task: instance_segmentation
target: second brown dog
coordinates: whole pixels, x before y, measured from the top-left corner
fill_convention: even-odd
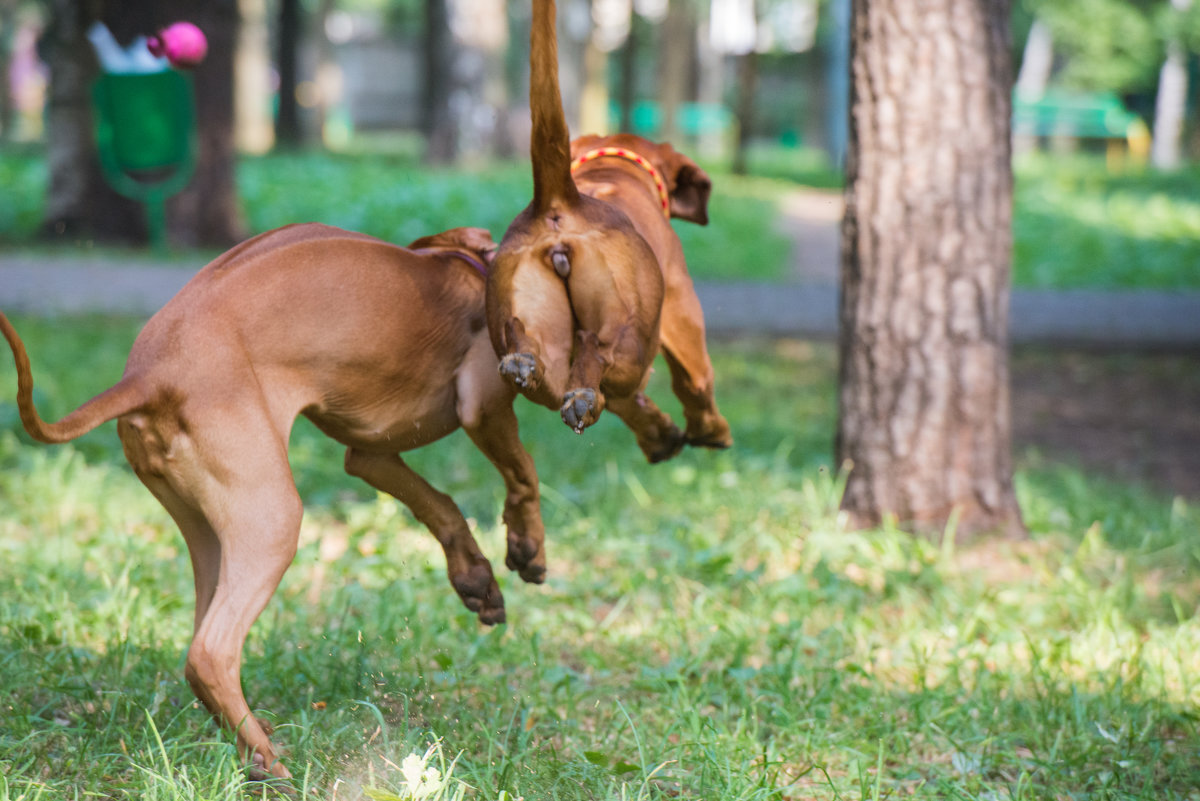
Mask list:
[[[702,169],[667,145],[655,145],[635,136],[585,137],[571,146],[558,87],[554,2],[535,0],[531,37],[531,85],[533,200],[509,227],[498,249],[487,292],[487,320],[503,374],[529,399],[560,412],[564,421],[578,433],[596,421],[605,407],[613,411],[635,432],[639,446],[651,462],[672,457],[686,444],[723,448],[732,443],[729,425],[717,408],[713,394],[713,372],[706,348],[703,315],[684,261],[681,245],[669,223],[670,216],[705,224],[711,182]],[[673,390],[682,402],[687,426],[684,432],[643,393],[661,343],[672,377]]]

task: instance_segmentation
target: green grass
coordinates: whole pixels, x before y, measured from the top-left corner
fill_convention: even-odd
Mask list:
[[[1109,173],[1099,160],[1082,157],[1026,157],[1018,163],[1014,215],[1014,287],[1047,289],[1133,289],[1198,290],[1200,284],[1200,166],[1168,174],[1148,170]],[[364,232],[403,244],[425,234],[458,225],[482,226],[498,238],[530,198],[530,177],[525,161],[474,169],[431,168],[402,153],[366,152],[353,155],[316,153],[245,158],[239,162],[238,183],[250,230],[255,233],[291,222],[318,221]],[[732,176],[720,164],[708,165],[715,179],[708,228],[675,223],[685,246],[692,274],[699,280],[780,281],[790,276],[790,242],[776,227],[782,196],[798,186],[836,188],[841,177],[811,151],[756,148],[750,156],[751,177]],[[40,220],[46,176],[41,156],[35,151],[0,151],[0,246],[32,247]]]
[[[341,474],[339,449],[304,424],[295,433],[291,458],[308,507],[298,558],[247,643],[243,678],[250,702],[274,722],[299,786],[321,799],[403,798],[402,760],[437,740],[467,798],[586,799],[1190,799],[1200,798],[1200,621],[1196,618],[1200,512],[1184,502],[1040,461],[1018,473],[1019,495],[1034,536],[1027,543],[937,547],[894,530],[843,531],[836,510],[840,485],[828,462],[834,411],[834,353],[824,346],[784,342],[720,344],[714,348],[719,394],[738,441],[727,453],[689,452],[661,466],[644,465],[628,432],[607,417],[579,438],[547,411],[519,402],[523,434],[543,477],[550,574],[545,586],[526,586],[502,567],[501,481],[460,433],[412,455],[414,467],[457,499],[498,568],[511,622],[481,629],[448,588],[440,550],[404,509]],[[111,423],[73,446],[45,447],[27,442],[6,399],[0,410],[0,801],[63,798],[236,799],[244,796],[231,741],[196,707],[180,672],[191,626],[190,571],[178,532],[124,465]],[[126,320],[15,320],[28,341],[46,414],[59,415],[116,379],[137,325]],[[0,367],[0,397],[12,397],[13,372]],[[651,392],[671,407],[660,373]]]
[[[1017,174],[1014,231],[1014,285],[1033,288],[1158,289],[1200,289],[1200,166],[1173,173],[1143,172],[1106,172],[1092,159],[1040,157],[1024,159]]]

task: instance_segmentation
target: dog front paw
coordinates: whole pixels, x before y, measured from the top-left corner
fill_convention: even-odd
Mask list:
[[[529,353],[511,353],[506,355],[500,360],[498,368],[500,374],[521,389],[528,390],[534,390],[540,385],[543,374],[543,369],[537,357]]]
[[[603,396],[595,390],[590,388],[578,388],[569,391],[564,395],[562,405],[560,410],[563,421],[578,434],[598,420],[603,408]]]

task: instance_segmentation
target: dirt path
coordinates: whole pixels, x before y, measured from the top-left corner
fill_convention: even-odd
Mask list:
[[[1032,449],[1047,461],[1075,463],[1093,472],[1122,481],[1132,481],[1200,502],[1200,353],[1105,353],[1040,349],[1016,349],[1011,362],[1014,451],[1020,456]]]
[[[1017,347],[1011,361],[1014,450],[1020,457],[1030,453],[1049,461],[1071,463],[1117,480],[1137,482],[1162,491],[1200,502],[1200,351],[1165,353],[1066,350],[1043,347]],[[840,253],[839,225],[843,211],[842,193],[817,190],[795,190],[784,199],[777,230],[793,239],[792,276],[797,283],[836,288]]]

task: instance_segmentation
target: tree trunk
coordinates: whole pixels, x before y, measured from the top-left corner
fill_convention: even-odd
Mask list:
[[[1008,0],[854,0],[850,144],[843,235],[839,395],[838,458],[850,468],[842,506],[855,525],[870,526],[889,518],[920,531],[938,533],[953,527],[960,540],[988,531],[1018,536],[1025,532],[1012,484],[1007,338],[1011,240],[1012,171],[1010,146],[1011,72]]]
[[[1174,39],[1168,43],[1166,57],[1161,69],[1156,101],[1151,157],[1154,166],[1163,169],[1176,169],[1181,163],[1181,143],[1187,108],[1188,90],[1188,74],[1187,53],[1180,41]],[[1186,12],[1191,5],[1192,0],[1170,0],[1176,12]]]
[[[46,111],[46,153],[49,182],[41,234],[46,239],[71,241],[94,240],[111,243],[145,241],[147,233],[143,211],[138,204],[117,194],[108,187],[101,174],[94,134],[90,91],[99,69],[85,30],[96,20],[91,12],[92,4],[82,0],[52,0],[49,9],[50,24],[43,37],[43,49],[50,73]]]
[[[422,126],[427,144],[427,159],[433,163],[449,163],[454,161],[457,155],[457,133],[450,105],[453,83],[450,75],[451,59],[449,50],[450,36],[448,11],[445,0],[426,0],[425,7],[424,63],[425,69],[422,99]]]
[[[273,92],[271,85],[272,68],[271,64],[267,0],[238,0],[240,23],[234,65],[235,147],[239,152],[260,155],[270,151],[274,143],[274,121],[271,109]]]
[[[618,94],[619,116],[618,131],[623,132],[633,132],[633,114],[636,101],[636,93],[639,37],[637,20],[631,15],[630,30],[625,42],[622,46],[619,59],[619,79]]]
[[[15,116],[12,93],[10,89],[11,77],[10,67],[15,39],[16,5],[15,0],[0,0],[0,144],[12,139]]]
[[[662,125],[658,135],[661,140],[680,143],[681,131],[678,119],[679,108],[688,96],[688,81],[694,73],[696,28],[696,20],[690,3],[677,1],[669,4],[667,14],[662,26],[662,39],[660,44],[659,101],[662,114]]]
[[[281,0],[279,6],[277,56],[279,80],[278,102],[275,124],[275,146],[287,149],[298,148],[302,143],[302,132],[296,91],[299,80],[299,48],[301,36],[301,13],[300,0]]]
[[[753,133],[753,119],[755,114],[758,77],[758,53],[752,49],[738,58],[738,95],[735,112],[738,122],[738,128],[731,168],[734,174],[745,175],[748,170],[748,149]]]

